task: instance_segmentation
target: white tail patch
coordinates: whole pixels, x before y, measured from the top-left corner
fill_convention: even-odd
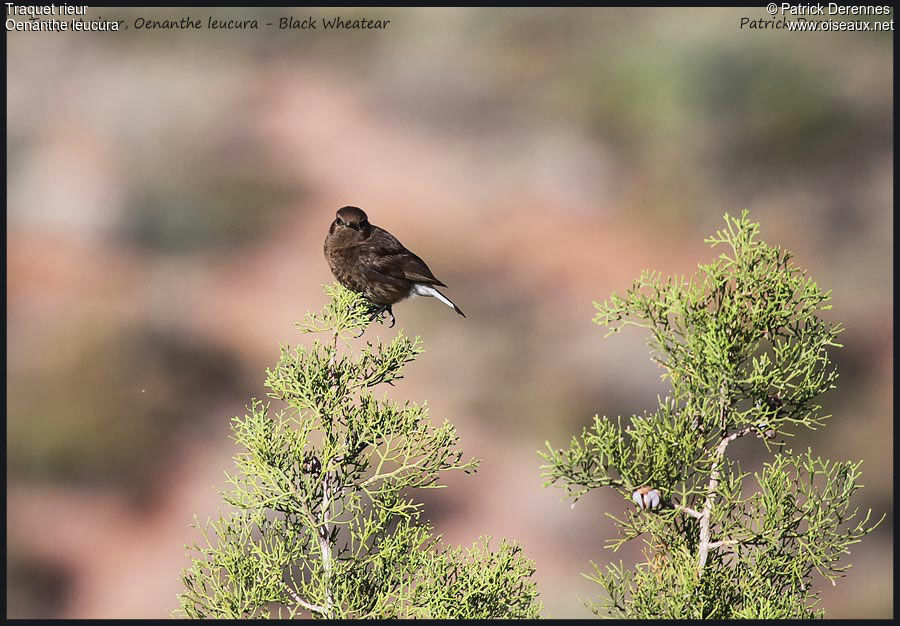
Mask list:
[[[448,298],[432,286],[419,283],[415,283],[410,293],[411,296],[419,295],[429,297],[435,297],[446,305],[462,315],[463,315],[459,308]]]
[[[451,308],[455,308],[452,302],[436,289],[428,285],[420,284],[416,283],[412,290],[414,294],[429,297],[435,297]]]

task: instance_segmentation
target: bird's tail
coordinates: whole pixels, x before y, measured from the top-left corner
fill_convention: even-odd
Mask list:
[[[453,309],[459,314],[464,317],[466,317],[460,308],[447,297],[439,291],[430,285],[416,284],[414,290],[416,294],[426,296],[434,297]]]

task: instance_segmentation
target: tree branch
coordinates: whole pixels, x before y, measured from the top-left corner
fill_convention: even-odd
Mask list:
[[[735,545],[742,543],[738,540],[731,539],[733,540],[725,540],[709,543],[707,547],[710,550],[714,550],[723,547]]]
[[[724,542],[717,542],[718,545],[710,543],[710,517],[720,479],[721,465],[728,445],[733,441],[750,433],[755,429],[751,425],[729,435],[725,435],[718,445],[714,453],[715,457],[707,489],[707,495],[700,518],[700,540],[698,552],[698,576],[702,575],[708,556],[709,551],[714,547],[720,547]],[[724,416],[724,407],[721,412]]]
[[[285,590],[286,590],[293,600],[295,602],[304,608],[310,611],[322,614],[326,614],[327,610],[323,607],[309,603],[303,599],[286,583],[284,583]]]
[[[329,509],[331,502],[331,472],[326,472],[323,477],[323,494],[320,517],[321,525],[319,531],[319,543],[321,556],[321,560],[326,580],[326,605],[324,615],[330,619],[332,617],[333,597],[331,589],[332,554],[331,535],[331,527],[329,521]]]
[[[680,511],[688,515],[697,519],[702,519],[702,514],[694,509],[686,506],[680,505],[676,505],[674,510]]]
[[[333,563],[332,554],[332,535],[329,514],[332,501],[332,478],[336,478],[335,472],[324,472],[322,486],[323,492],[320,513],[319,543],[321,560],[325,577],[326,606],[323,614],[327,618],[332,619],[333,595],[331,587],[331,575]],[[340,333],[336,327],[333,333],[332,352],[329,362],[329,367],[336,386],[338,377],[337,370],[335,366],[337,354],[337,342]]]

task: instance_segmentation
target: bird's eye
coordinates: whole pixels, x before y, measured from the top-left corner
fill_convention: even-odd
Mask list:
[[[343,222],[341,218],[337,217],[336,220],[335,220],[338,225],[343,225]]]

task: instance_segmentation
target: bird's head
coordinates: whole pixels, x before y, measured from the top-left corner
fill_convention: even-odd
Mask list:
[[[345,206],[338,210],[335,218],[329,230],[330,235],[344,241],[348,242],[361,241],[367,238],[371,233],[371,226],[368,221],[366,213],[357,207],[349,206]]]

